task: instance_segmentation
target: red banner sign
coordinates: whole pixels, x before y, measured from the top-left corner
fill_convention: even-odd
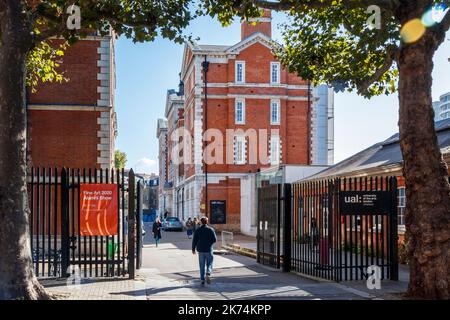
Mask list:
[[[103,236],[118,235],[118,193],[116,184],[80,184],[80,234],[83,236]]]

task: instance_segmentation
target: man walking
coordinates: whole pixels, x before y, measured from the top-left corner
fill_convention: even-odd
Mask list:
[[[208,217],[202,217],[200,221],[201,221],[201,226],[196,229],[194,235],[192,243],[192,252],[195,256],[197,250],[199,257],[199,263],[200,271],[201,285],[204,286],[205,284],[205,264],[206,266],[206,281],[209,285],[211,282],[211,278],[213,259],[213,245],[217,240],[216,234],[213,228],[208,225]]]

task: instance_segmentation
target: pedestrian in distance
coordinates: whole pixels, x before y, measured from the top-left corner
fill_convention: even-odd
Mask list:
[[[213,228],[208,225],[208,217],[202,217],[200,221],[201,221],[201,225],[194,233],[192,244],[192,253],[195,255],[198,251],[199,261],[200,275],[201,285],[204,286],[206,281],[209,285],[211,282],[211,277],[213,265],[213,246],[217,239],[216,234]],[[206,268],[206,277],[205,274],[205,266]]]
[[[189,217],[187,221],[186,222],[186,227],[188,239],[191,239],[194,231],[194,221]]]
[[[197,218],[198,217],[194,217],[193,222],[193,231],[195,234],[195,230],[199,227],[199,222]]]
[[[315,217],[314,216],[311,220],[311,240],[313,248],[316,248],[319,242],[319,236],[320,238],[319,231],[317,224],[317,221]]]
[[[152,230],[154,237],[156,245],[157,248],[160,241],[161,235],[162,224],[159,217],[158,216],[153,224]]]

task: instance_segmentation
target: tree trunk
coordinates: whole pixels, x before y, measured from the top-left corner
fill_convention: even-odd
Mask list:
[[[447,167],[440,152],[434,127],[434,116],[431,92],[432,82],[433,56],[435,51],[441,42],[436,36],[427,33],[421,40],[414,44],[406,45],[402,48],[398,63],[400,77],[399,84],[399,100],[400,104],[399,117],[400,143],[404,161],[404,175],[406,182],[406,228],[409,239],[408,246],[410,261],[410,281],[408,291],[408,295],[413,298],[436,299],[450,299],[450,285],[449,252],[450,248],[450,190]]]
[[[30,19],[23,5],[23,1],[11,0],[0,0],[0,163],[0,299],[48,299],[49,297],[34,275],[30,246],[28,215],[28,206],[26,182],[26,117],[25,82],[27,54],[31,48],[32,40]]]

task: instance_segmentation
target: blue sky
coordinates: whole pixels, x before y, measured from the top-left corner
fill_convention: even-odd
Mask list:
[[[177,88],[183,50],[183,45],[175,44],[167,40],[159,38],[152,43],[134,44],[129,39],[119,38],[116,44],[117,85],[116,98],[116,110],[118,117],[118,137],[116,141],[116,148],[126,152],[128,160],[127,167],[132,167],[139,172],[157,172],[158,142],[156,135],[157,118],[163,118],[167,88]],[[384,139],[398,131],[398,95],[376,97],[368,100],[351,93],[335,93],[335,162],[342,160],[358,151]],[[218,22],[207,17],[193,21],[187,31],[200,38],[199,43],[208,44],[234,44],[240,41],[240,23],[236,22],[224,29]],[[436,101],[440,95],[450,90],[450,33],[448,33],[445,43],[441,45],[434,58],[435,64],[433,75],[433,97]],[[284,14],[273,14],[273,39],[281,41],[278,25],[285,20]]]

